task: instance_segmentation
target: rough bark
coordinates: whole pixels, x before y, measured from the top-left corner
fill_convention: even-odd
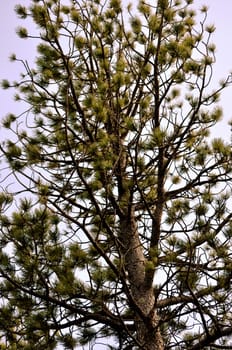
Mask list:
[[[121,235],[122,251],[124,259],[125,269],[128,275],[128,280],[131,290],[131,295],[135,304],[134,306],[135,316],[136,339],[141,348],[145,350],[164,350],[164,345],[161,333],[159,327],[159,317],[157,314],[155,307],[155,300],[152,285],[147,283],[146,276],[146,258],[144,257],[143,250],[139,237],[135,216],[132,210],[125,218],[121,220]]]

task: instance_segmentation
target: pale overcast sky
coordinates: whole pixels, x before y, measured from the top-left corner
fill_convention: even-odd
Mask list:
[[[36,43],[31,40],[23,40],[18,38],[15,32],[15,28],[20,25],[24,26],[28,26],[28,20],[24,21],[18,19],[13,11],[16,4],[20,3],[24,5],[30,4],[30,0],[2,0],[0,7],[0,29],[1,33],[0,40],[0,57],[1,61],[0,68],[0,80],[6,78],[10,80],[17,80],[19,73],[23,71],[23,67],[18,63],[13,63],[9,62],[9,55],[14,52],[18,56],[29,61],[33,61]],[[194,5],[198,10],[204,4],[209,6],[208,22],[215,24],[217,29],[214,35],[213,40],[217,48],[216,54],[217,60],[214,70],[214,81],[216,82],[227,75],[232,69],[232,22],[231,18],[232,14],[232,0],[195,0]],[[229,128],[225,122],[232,118],[231,104],[232,100],[232,87],[225,90],[221,99],[221,104],[224,110],[224,118],[220,128],[219,126],[214,133],[214,136],[220,136],[225,135],[229,138],[230,132]],[[0,90],[0,118],[10,112],[23,111],[23,106],[13,101],[14,90],[4,91]]]

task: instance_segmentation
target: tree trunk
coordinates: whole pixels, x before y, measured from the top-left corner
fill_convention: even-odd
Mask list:
[[[120,239],[122,244],[122,251],[124,258],[125,268],[128,274],[129,285],[131,289],[131,294],[135,304],[135,316],[136,338],[142,349],[147,350],[164,350],[164,345],[161,333],[159,327],[159,317],[156,312],[155,307],[155,300],[152,285],[152,283],[148,284],[146,280],[146,258],[144,257],[143,250],[139,237],[137,225],[133,211],[128,216],[121,220],[121,235]]]

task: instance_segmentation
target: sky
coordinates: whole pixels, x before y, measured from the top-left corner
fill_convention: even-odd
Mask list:
[[[23,68],[20,63],[15,63],[9,62],[9,55],[16,52],[17,57],[28,60],[29,63],[33,61],[36,54],[36,43],[31,40],[24,40],[17,37],[15,29],[19,26],[28,26],[28,21],[19,20],[14,12],[15,5],[19,3],[23,5],[30,5],[30,0],[7,0],[1,1],[0,14],[0,30],[2,34],[0,37],[0,80],[4,79],[15,80],[19,77],[20,72],[22,72]],[[216,55],[217,60],[214,68],[214,77],[215,87],[217,82],[228,74],[232,69],[232,45],[231,41],[232,35],[232,23],[231,19],[232,7],[232,0],[194,0],[194,6],[197,10],[204,4],[209,7],[208,18],[209,24],[215,24],[217,30],[213,37],[213,41],[217,46]],[[231,132],[227,122],[232,119],[231,101],[232,99],[232,86],[223,92],[220,103],[224,111],[224,115],[222,123],[213,131],[213,136],[216,137],[230,138]],[[12,90],[3,91],[1,88],[0,93],[0,120],[9,112],[18,113],[22,112],[24,107],[22,103],[17,103],[13,101],[13,96],[15,92]],[[1,127],[0,132],[0,138],[1,140],[3,131]]]

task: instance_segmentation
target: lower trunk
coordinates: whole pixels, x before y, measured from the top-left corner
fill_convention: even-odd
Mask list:
[[[160,332],[159,325],[159,317],[154,307],[154,303],[155,301],[152,288],[150,290],[140,291],[140,296],[133,295],[134,300],[146,317],[146,319],[142,318],[137,312],[135,323],[136,329],[137,334],[136,335],[138,341],[141,345],[143,350],[164,350],[164,345],[162,336]]]
[[[122,254],[124,258],[125,269],[128,274],[128,279],[132,297],[135,303],[135,316],[136,338],[140,346],[144,350],[164,350],[164,345],[161,333],[159,327],[159,317],[154,307],[155,301],[152,285],[152,283],[148,284],[145,277],[146,267],[146,258],[144,257],[143,248],[141,243],[139,237],[136,221],[133,212],[128,219],[128,217],[121,221],[121,233],[120,238],[122,245]]]

